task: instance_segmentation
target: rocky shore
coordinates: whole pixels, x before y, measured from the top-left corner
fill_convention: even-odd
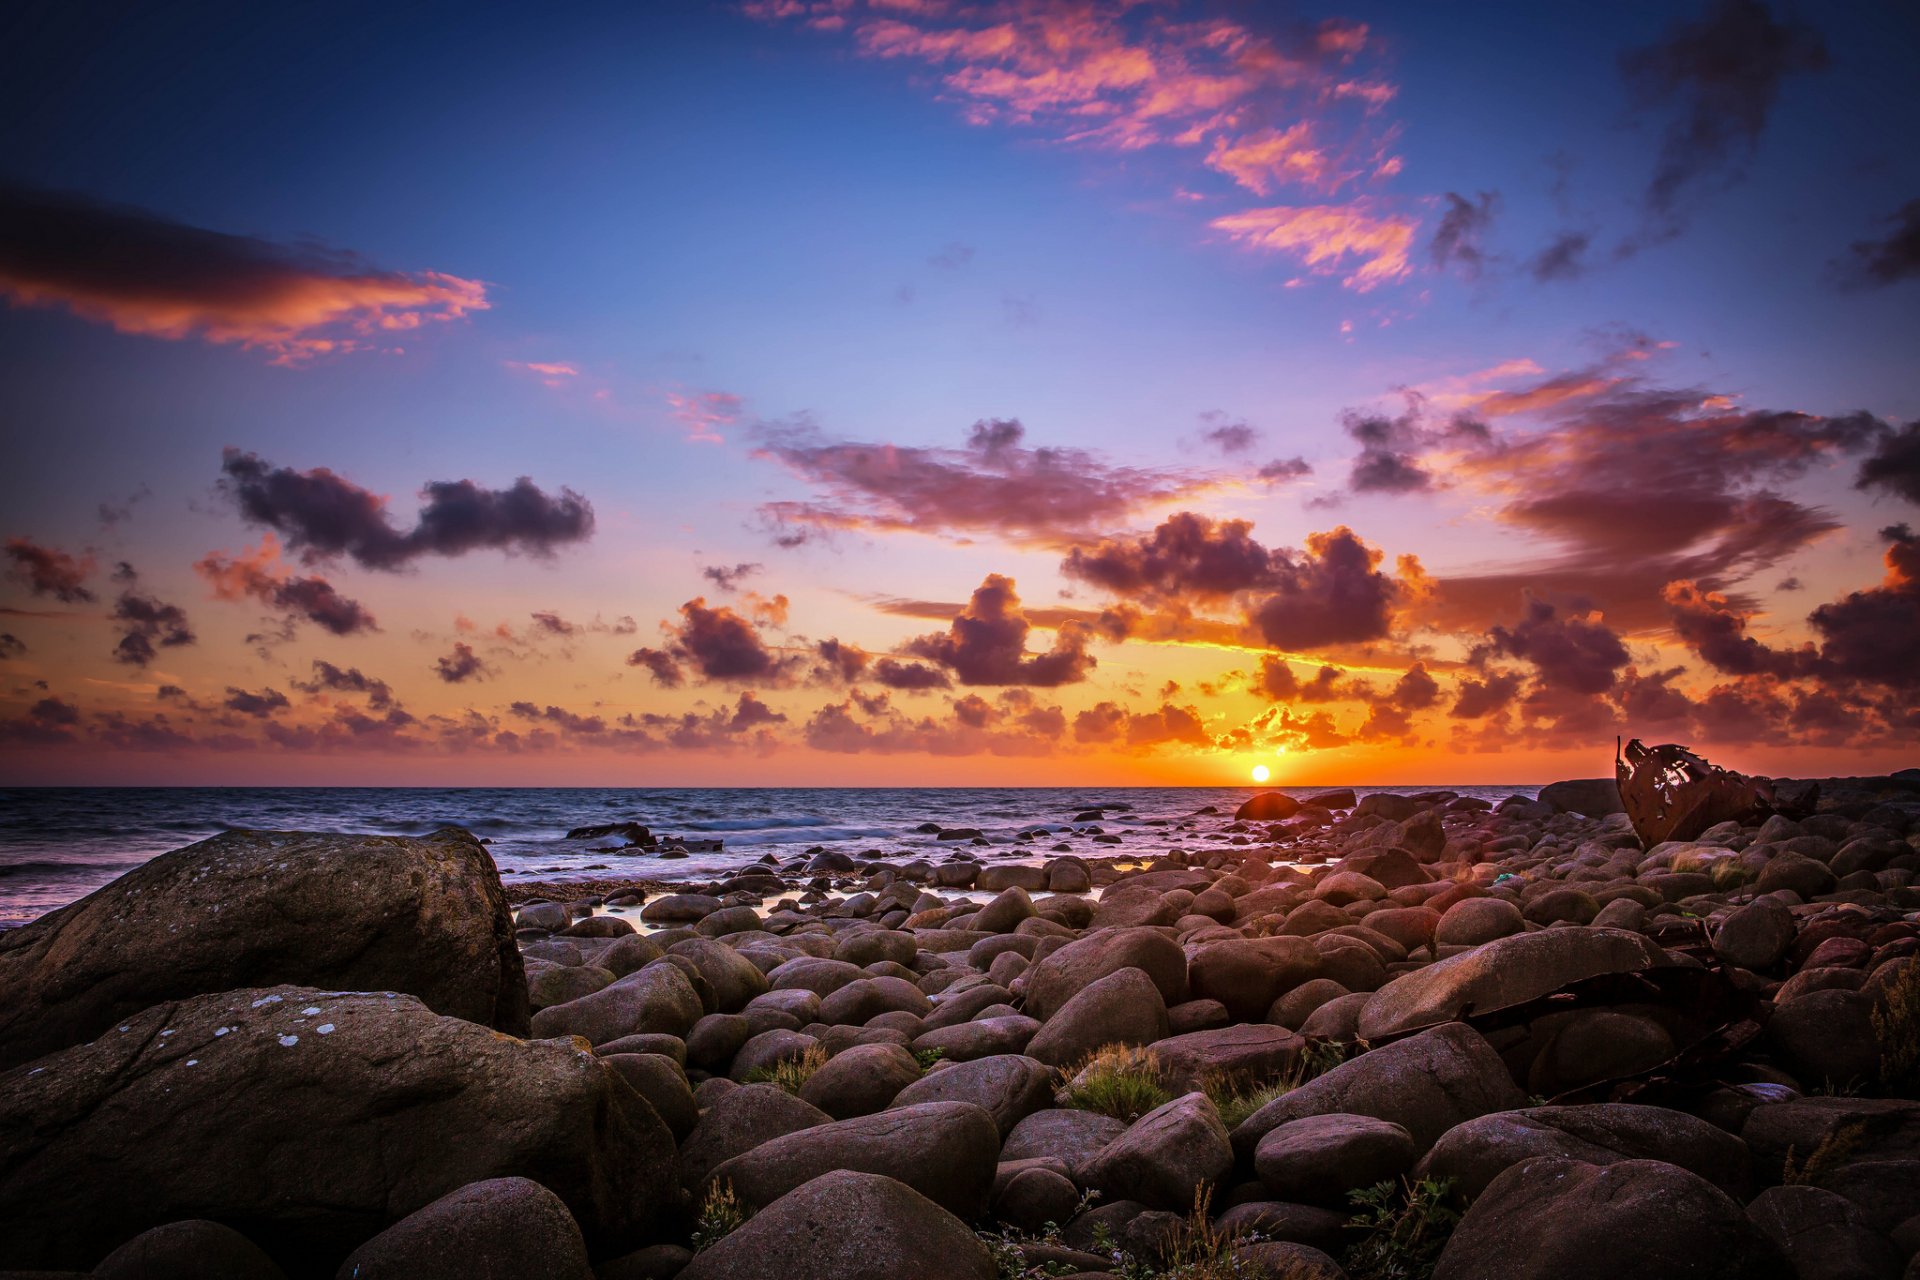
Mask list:
[[[1239,815],[1196,813],[1149,855],[1107,840],[1098,855],[998,847],[958,829],[936,854],[762,861],[711,884],[620,880],[505,889],[479,841],[457,829],[420,839],[236,831],[160,857],[80,901],[0,937],[0,1275],[798,1280],[983,1280],[1027,1276],[1285,1280],[1920,1277],[1920,771],[1792,790],[1811,812],[1751,814],[1646,848],[1612,781],[1567,783],[1495,805],[1446,793],[1256,797]]]

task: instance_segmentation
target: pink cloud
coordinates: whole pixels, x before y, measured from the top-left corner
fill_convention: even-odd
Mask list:
[[[1215,218],[1210,225],[1247,249],[1288,254],[1301,260],[1309,271],[1318,274],[1343,274],[1342,284],[1361,293],[1410,275],[1409,255],[1419,222],[1409,215],[1375,214],[1365,201],[1342,205],[1286,206],[1252,209]]]

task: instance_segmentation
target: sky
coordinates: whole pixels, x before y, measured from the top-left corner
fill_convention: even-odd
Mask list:
[[[559,7],[28,3],[0,16],[0,779],[19,784],[824,785],[1236,784],[1520,783],[1607,773],[1617,736],[1681,742],[1746,771],[1815,777],[1920,766],[1920,157],[1916,11],[1904,4],[1297,5],[1157,0],[794,0]]]

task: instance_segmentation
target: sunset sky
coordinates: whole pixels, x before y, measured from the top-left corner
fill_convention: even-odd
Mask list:
[[[0,780],[22,783],[723,784],[1240,784],[1263,762],[1279,784],[1528,782],[1607,772],[1616,735],[1687,743],[1736,768],[1817,776],[1920,764],[1920,101],[1912,4],[1320,5],[928,0],[778,0],[496,9],[474,5],[28,4],[0,16],[0,540]]]

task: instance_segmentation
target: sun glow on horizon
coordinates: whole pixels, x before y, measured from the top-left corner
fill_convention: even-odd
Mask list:
[[[1253,767],[1251,772],[1252,780],[1257,784],[1265,784],[1271,776],[1271,771],[1266,764],[1258,764]]]

